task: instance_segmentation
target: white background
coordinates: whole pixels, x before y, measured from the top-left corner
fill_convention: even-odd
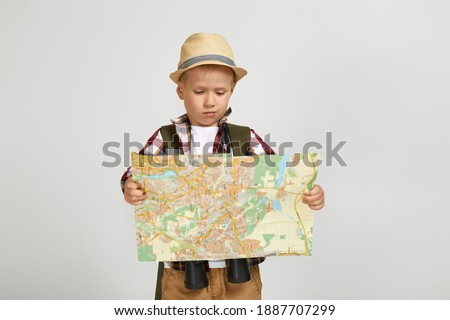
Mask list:
[[[292,151],[301,152],[305,142],[316,141],[325,145],[326,131],[333,132],[333,145],[347,140],[340,153],[348,166],[321,166],[318,181],[326,191],[326,207],[316,214],[313,257],[270,258],[261,266],[264,299],[450,299],[450,223],[448,199],[450,171],[449,133],[444,127],[450,118],[449,5],[446,1],[217,1],[0,1],[0,129],[2,177],[0,191],[0,299],[153,299],[157,264],[137,262],[133,207],[124,202],[118,182],[125,167],[105,168],[101,162],[113,160],[103,154],[103,145],[110,141],[119,142],[122,159],[136,149],[124,150],[124,133],[130,133],[131,140],[144,143],[156,129],[185,111],[168,74],[176,69],[182,42],[193,32],[211,32],[223,34],[233,47],[237,63],[250,72],[237,86],[230,104],[234,110],[229,122],[249,125],[263,136],[270,132],[272,142],[293,141]]]

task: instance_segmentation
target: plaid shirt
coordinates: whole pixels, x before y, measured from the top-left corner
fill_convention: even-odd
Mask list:
[[[179,138],[183,154],[187,155],[191,153],[191,129],[187,114],[180,115],[182,116],[170,120],[176,128],[176,132]],[[231,108],[228,109],[224,116],[219,120],[219,130],[215,137],[213,147],[213,153],[232,153],[230,139],[227,129],[226,124],[228,116],[231,114]],[[160,129],[158,129],[148,140],[146,144],[139,153],[147,155],[165,155],[166,151]],[[248,154],[249,156],[253,155],[274,154],[275,152],[250,128],[250,149]],[[121,179],[122,192],[124,190],[125,181],[131,176],[131,167],[128,167]],[[266,258],[260,257],[248,259],[251,266],[261,263]],[[172,262],[171,265],[174,269],[180,270],[184,270],[184,262]]]

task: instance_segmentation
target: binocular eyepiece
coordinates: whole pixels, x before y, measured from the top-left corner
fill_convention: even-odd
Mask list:
[[[248,264],[247,259],[243,258],[239,258],[241,259],[234,259],[226,260],[227,266],[227,277],[229,282],[232,283],[242,283],[246,282],[250,280],[250,273]]]
[[[185,279],[184,283],[186,289],[194,290],[198,290],[207,287],[209,283],[206,273],[205,266],[203,261],[187,261],[185,264]]]
[[[185,264],[185,279],[184,283],[186,288],[192,290],[198,290],[207,287],[209,283],[208,278],[206,274],[206,270],[203,261],[186,261]],[[246,258],[242,258],[238,259],[232,259],[226,260],[227,270],[227,278],[230,283],[241,283],[246,282],[250,280],[250,273],[248,263]]]

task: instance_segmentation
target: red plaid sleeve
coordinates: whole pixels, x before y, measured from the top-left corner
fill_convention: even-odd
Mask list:
[[[159,128],[148,140],[144,147],[140,150],[140,154],[152,155],[156,155],[161,154],[164,150],[163,151],[164,146],[162,137]],[[124,192],[125,183],[127,179],[131,176],[131,167],[128,167],[126,171],[124,173],[121,178],[121,184],[122,192]]]

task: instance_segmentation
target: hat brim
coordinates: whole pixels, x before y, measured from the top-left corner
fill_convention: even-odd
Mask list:
[[[192,65],[187,68],[183,69],[180,69],[170,74],[170,78],[177,84],[178,84],[180,78],[183,73],[195,67],[203,65],[220,65],[225,66],[230,68],[234,71],[235,75],[235,81],[238,81],[244,77],[247,73],[247,71],[243,68],[234,66],[230,66],[230,65],[219,61],[211,60],[205,60],[207,61],[202,61]]]

